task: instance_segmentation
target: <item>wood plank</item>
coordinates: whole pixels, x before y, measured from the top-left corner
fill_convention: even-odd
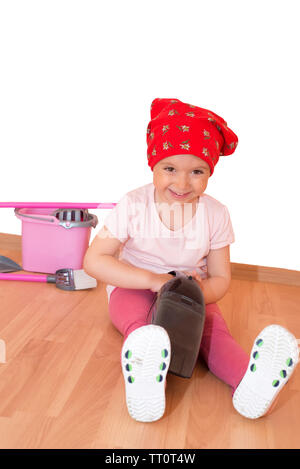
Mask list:
[[[19,235],[10,234],[4,233],[0,233],[0,237],[1,255],[3,250],[18,251],[22,250],[21,249],[21,236]]]
[[[289,285],[300,286],[300,271],[278,268],[244,264],[235,263],[231,263],[231,270],[233,279],[237,279],[251,281],[276,283]]]

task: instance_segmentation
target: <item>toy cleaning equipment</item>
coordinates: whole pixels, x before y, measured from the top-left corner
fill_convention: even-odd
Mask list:
[[[12,260],[4,256],[0,256],[0,272],[4,273],[13,272],[17,271],[22,270],[22,267]]]
[[[54,273],[61,268],[82,269],[83,259],[89,244],[91,231],[91,227],[96,227],[98,221],[96,216],[90,214],[85,210],[62,209],[63,211],[46,208],[15,208],[15,214],[22,222],[22,265],[24,270],[35,272],[41,272]]]
[[[169,370],[172,373],[185,378],[191,378],[198,357],[200,348],[205,320],[205,304],[202,292],[196,281],[192,278],[180,272],[172,271],[168,273],[174,275],[174,278],[165,283],[159,291],[155,300],[152,305],[149,312],[152,316],[152,323],[163,327],[167,332],[169,336],[171,344],[171,359]]]
[[[91,229],[97,227],[98,221],[96,215],[88,213],[88,208],[112,208],[117,204],[111,203],[97,203],[31,202],[1,202],[0,207],[9,208],[15,208],[15,214],[22,222],[22,265],[24,270],[32,272],[39,272],[53,274],[62,269],[68,268],[74,270],[78,270],[82,269],[83,259],[89,244]]]
[[[95,209],[109,209],[114,207],[117,203],[79,203],[71,202],[73,203],[67,202],[0,202],[0,208],[55,208],[84,209],[94,208]]]
[[[60,269],[55,274],[51,275],[34,275],[20,274],[4,273],[0,273],[0,280],[31,282],[50,283],[55,283],[57,288],[64,290],[79,290],[93,288],[97,287],[97,281],[84,272],[84,270]]]

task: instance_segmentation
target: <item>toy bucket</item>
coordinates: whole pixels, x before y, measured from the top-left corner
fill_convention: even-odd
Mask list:
[[[33,272],[50,273],[54,273],[61,268],[81,269],[83,264],[83,259],[89,244],[91,232],[91,227],[95,228],[98,223],[97,217],[86,210],[70,210],[72,209],[55,210],[48,208],[15,208],[15,214],[22,222],[22,266],[24,270]]]

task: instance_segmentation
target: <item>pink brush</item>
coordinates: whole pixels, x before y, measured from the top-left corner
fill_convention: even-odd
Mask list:
[[[91,208],[98,209],[112,209],[117,203],[87,203],[53,202],[0,202],[0,208],[58,208],[56,209],[62,208],[77,209],[75,208],[82,209],[87,209]]]
[[[93,288],[97,287],[97,282],[94,278],[89,276],[84,270],[60,269],[55,274],[47,275],[36,275],[20,274],[4,273],[0,273],[0,280],[17,281],[33,282],[50,283],[55,283],[57,288],[65,290],[79,290]]]

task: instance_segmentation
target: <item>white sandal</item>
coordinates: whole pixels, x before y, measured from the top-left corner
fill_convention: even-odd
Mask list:
[[[151,422],[159,419],[163,416],[165,409],[165,382],[170,362],[171,348],[169,337],[164,328],[154,325],[146,325],[135,330],[128,336],[123,345],[122,350],[122,369],[125,382],[126,400],[128,411],[132,418],[138,421],[145,422]]]
[[[274,401],[280,391],[287,382],[295,369],[298,362],[299,356],[298,344],[296,338],[286,329],[278,325],[270,325],[261,331],[255,340],[251,353],[248,368],[243,378],[237,388],[233,396],[233,405],[238,412],[246,418],[255,419],[260,417],[267,413]]]

